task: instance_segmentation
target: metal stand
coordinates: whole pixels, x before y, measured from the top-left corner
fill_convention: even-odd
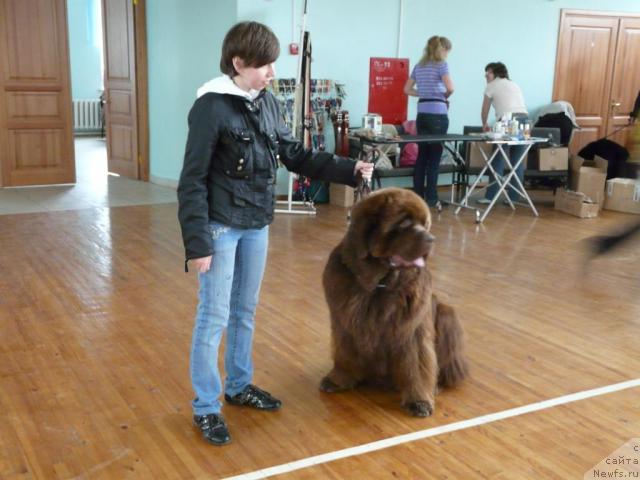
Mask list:
[[[316,215],[316,209],[313,201],[293,201],[293,186],[294,174],[289,171],[288,177],[287,200],[280,200],[276,201],[276,204],[286,204],[287,208],[281,209],[276,208],[274,212],[279,213],[299,214],[308,215]]]
[[[453,213],[458,214],[462,208],[470,209],[475,211],[476,223],[482,223],[503,193],[510,207],[515,210],[515,207],[507,192],[507,187],[515,191],[527,201],[528,205],[532,210],[535,216],[539,216],[538,212],[525,189],[520,179],[516,174],[518,167],[524,162],[531,147],[535,143],[543,143],[548,139],[534,138],[527,140],[495,140],[486,142],[493,144],[497,147],[488,159],[483,150],[480,150],[484,159],[486,164],[478,175],[462,200]],[[498,191],[487,207],[483,210],[476,207],[469,206],[469,200],[475,189],[487,170],[490,170],[493,177],[500,187]],[[516,162],[512,165],[508,155],[504,151],[503,145],[525,145],[526,147]],[[510,170],[506,176],[502,176],[498,174],[493,167],[493,163],[497,155],[501,155],[506,165]],[[510,183],[513,177],[518,186],[515,186]]]
[[[300,136],[304,147],[307,147],[309,143],[309,131],[305,124],[306,117],[305,113],[309,107],[311,82],[310,79],[310,72],[311,50],[309,33],[306,29],[306,18],[307,14],[308,0],[304,0],[304,4],[300,34],[300,43],[301,49],[297,69],[296,102],[298,99],[298,94],[302,88],[300,111],[294,108],[294,129],[298,124],[297,113],[301,114],[300,122],[301,127]],[[289,172],[288,178],[287,201],[276,201],[276,204],[287,204],[287,208],[282,209],[275,208],[276,213],[300,214],[305,215],[316,215],[316,209],[312,201],[293,201],[293,188],[294,174]]]

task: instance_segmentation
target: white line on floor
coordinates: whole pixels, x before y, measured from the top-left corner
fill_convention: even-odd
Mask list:
[[[227,478],[222,480],[249,480],[260,479],[334,461],[340,459],[363,454],[434,436],[474,427],[574,402],[631,388],[640,387],[640,378],[611,385],[575,393],[523,406],[485,415],[470,419],[385,439],[361,445],[306,458],[300,460],[271,467]]]

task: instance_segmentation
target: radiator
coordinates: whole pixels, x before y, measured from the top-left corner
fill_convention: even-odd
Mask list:
[[[75,100],[74,98],[73,103],[74,129],[77,132],[100,131],[102,127],[100,99]]]

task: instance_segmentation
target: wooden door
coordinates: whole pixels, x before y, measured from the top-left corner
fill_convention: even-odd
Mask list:
[[[66,0],[0,0],[0,106],[0,186],[14,186],[67,183],[75,183],[75,167],[71,102],[70,68],[68,46]]]
[[[104,83],[106,100],[105,113],[108,162],[108,171],[124,176],[137,179],[140,175],[138,159],[138,140],[135,54],[134,7],[132,0],[102,0],[103,17],[105,73]]]
[[[620,24],[609,106],[609,115],[607,127],[607,133],[610,139],[624,146],[626,143],[631,128],[624,128],[628,123],[630,112],[633,108],[634,102],[640,90],[640,17],[626,17],[620,19]]]
[[[562,10],[554,84],[553,100],[566,100],[573,105],[581,130],[575,131],[570,147],[571,153],[576,153],[585,145],[605,135],[610,108],[610,96],[619,22],[618,18],[613,16],[593,16],[588,13],[573,13]]]

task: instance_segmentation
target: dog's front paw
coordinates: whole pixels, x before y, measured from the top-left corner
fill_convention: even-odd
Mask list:
[[[322,379],[322,380],[319,386],[319,389],[324,392],[329,393],[334,393],[339,392],[344,390],[344,388],[342,388],[336,384],[327,376]]]
[[[402,405],[411,415],[418,417],[424,417],[431,416],[434,411],[434,407],[432,402],[424,400],[418,400],[420,401],[410,402]]]

